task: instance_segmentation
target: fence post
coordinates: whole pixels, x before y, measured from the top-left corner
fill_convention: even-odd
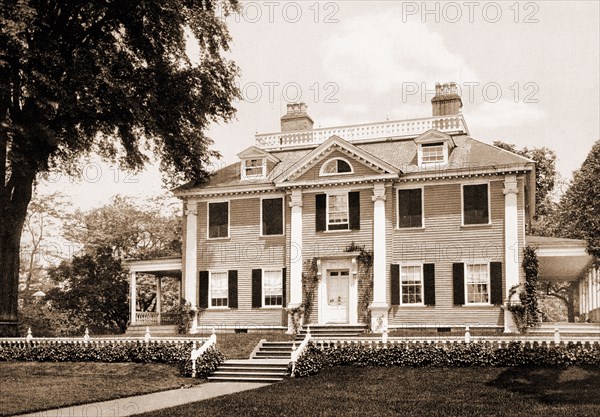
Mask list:
[[[150,340],[151,337],[150,332],[149,326],[147,326],[146,329],[144,339],[145,343],[148,344]]]
[[[31,329],[29,326],[27,333],[26,340],[29,342],[31,342],[33,338],[31,330]]]
[[[84,339],[84,344],[87,346],[89,342],[90,339],[89,332],[88,328],[86,327],[84,334],[83,341]]]
[[[387,326],[385,326],[383,327],[382,338],[382,342],[385,347],[387,345],[388,337],[388,331]]]
[[[554,343],[556,344],[560,344],[561,340],[560,332],[558,327],[555,327],[554,334]]]
[[[465,336],[464,334],[465,343],[469,343],[471,342],[471,338],[470,329],[468,325],[467,325],[465,329]]]

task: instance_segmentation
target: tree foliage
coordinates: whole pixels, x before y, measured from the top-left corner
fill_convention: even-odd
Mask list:
[[[557,234],[562,237],[582,239],[587,241],[587,250],[596,260],[600,260],[600,140],[597,140],[579,170],[575,171],[570,185],[560,200],[557,213]]]
[[[64,261],[60,265],[49,270],[49,276],[58,286],[49,291],[46,297],[52,307],[60,311],[67,313],[69,321],[80,323],[80,328],[76,329],[78,333],[82,334],[86,326],[94,333],[105,333],[124,332],[126,328],[128,317],[127,291],[128,287],[127,273],[123,269],[120,260],[115,259],[109,249],[98,251],[95,255],[87,254],[76,256],[70,261]]]
[[[552,200],[554,188],[559,180],[555,165],[557,156],[555,152],[546,147],[536,148],[531,148],[526,147],[519,149],[514,144],[510,144],[500,141],[494,141],[492,145],[536,161],[536,218],[538,218],[549,215],[552,211],[554,205]]]
[[[232,119],[235,111],[231,102],[240,95],[234,80],[239,70],[225,55],[229,49],[230,37],[223,16],[238,8],[238,1],[150,0],[131,1],[115,0],[84,1],[62,0],[1,0],[0,5],[0,161],[0,282],[0,336],[16,330],[19,269],[19,246],[23,226],[34,183],[49,172],[58,171],[76,175],[79,161],[93,153],[131,170],[141,169],[153,154],[158,158],[166,182],[176,184],[186,181],[203,181],[208,175],[206,167],[215,152],[210,149],[211,141],[204,133],[211,122]],[[191,59],[187,54],[190,44],[195,46],[198,60]]]

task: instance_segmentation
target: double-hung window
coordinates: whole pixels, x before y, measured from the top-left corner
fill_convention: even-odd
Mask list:
[[[405,266],[403,265],[400,272],[401,278],[401,283],[400,287],[401,291],[401,304],[423,304],[423,290],[422,265],[409,265]]]
[[[209,286],[210,284],[210,307],[228,307],[228,272],[211,272]]]
[[[283,306],[283,284],[282,269],[264,269],[263,272],[262,282],[263,288],[263,306]]]
[[[463,225],[485,224],[489,224],[490,217],[489,212],[489,195],[488,184],[476,184],[472,185],[463,185]]]
[[[478,263],[474,264],[466,264],[465,278],[466,296],[466,304],[486,304],[490,302],[490,288],[489,269],[487,263]]]
[[[431,143],[427,144],[422,144],[422,164],[441,164],[445,163],[445,158],[444,143]]]
[[[398,190],[398,227],[401,228],[423,227],[423,211],[422,188],[417,189],[404,189]]]
[[[243,161],[243,167],[242,171],[243,175],[246,179],[261,178],[265,176],[265,159],[247,159]]]
[[[208,238],[225,238],[229,236],[229,202],[220,202],[218,203],[208,203]]]
[[[341,230],[349,228],[349,216],[348,193],[341,194],[328,194],[328,215],[327,220],[328,230]]]

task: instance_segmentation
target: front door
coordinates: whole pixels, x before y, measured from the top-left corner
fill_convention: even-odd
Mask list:
[[[332,323],[348,323],[349,319],[349,293],[350,277],[348,269],[342,269],[338,270],[329,270],[327,274],[327,322]]]

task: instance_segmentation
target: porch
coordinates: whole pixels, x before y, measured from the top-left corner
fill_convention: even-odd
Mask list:
[[[182,298],[182,280],[181,269],[182,261],[180,257],[171,257],[146,260],[130,261],[125,262],[125,266],[130,270],[130,326],[149,326],[172,325],[176,324],[177,317],[177,313],[173,311],[164,311],[163,303],[164,299],[163,288],[164,280],[168,278],[173,278],[178,280],[177,296],[176,304],[178,306]],[[153,299],[149,306],[143,307],[138,292],[138,280],[142,274],[146,277],[153,276],[155,281]]]

